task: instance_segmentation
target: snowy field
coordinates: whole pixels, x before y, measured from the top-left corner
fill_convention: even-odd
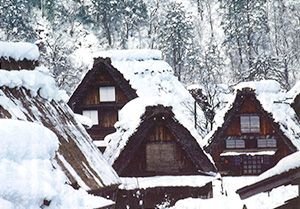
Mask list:
[[[213,198],[209,199],[204,199],[188,198],[183,200],[179,200],[174,206],[170,208],[175,209],[212,209],[216,208],[221,209],[242,209],[245,204],[248,209],[268,209],[277,207],[283,204],[287,200],[294,198],[298,195],[298,186],[282,186],[275,189],[268,193],[261,193],[244,200],[241,200],[238,194],[235,193],[237,189],[241,188],[257,181],[259,177],[223,177],[223,181],[217,180],[213,182]],[[160,209],[168,208],[170,207],[160,206]]]

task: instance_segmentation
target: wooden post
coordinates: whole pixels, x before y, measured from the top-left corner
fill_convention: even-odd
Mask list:
[[[197,128],[197,104],[195,100],[194,103],[194,115],[195,125],[196,130]]]

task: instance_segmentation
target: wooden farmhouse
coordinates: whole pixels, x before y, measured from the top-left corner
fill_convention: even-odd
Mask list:
[[[101,147],[101,141],[108,145],[103,155],[122,177],[122,184],[119,188],[116,202],[118,208],[123,208],[127,205],[133,208],[154,208],[156,204],[163,203],[168,197],[172,202],[185,197],[211,197],[212,191],[212,180],[216,178],[216,168],[202,148],[201,138],[206,132],[206,120],[203,112],[197,104],[195,113],[195,100],[178,80],[170,66],[162,59],[161,52],[156,50],[121,50],[101,52],[94,61],[92,69],[88,72],[71,97],[68,103],[75,112],[90,117],[94,122],[94,126],[88,130],[97,145]],[[145,183],[144,187],[141,182]]]
[[[274,166],[279,160],[299,149],[300,126],[295,113],[290,104],[286,102],[286,93],[280,91],[280,85],[274,81],[261,81],[259,82],[252,82],[239,84],[233,96],[228,95],[228,98],[232,97],[224,109],[219,112],[215,117],[216,125],[214,129],[206,138],[208,144],[205,149],[213,158],[219,171],[223,175],[231,175],[235,176],[244,175],[258,175]]]
[[[147,208],[151,208],[158,204],[164,202],[167,195],[173,205],[179,199],[190,197],[195,197],[210,198],[212,193],[212,181],[215,177],[216,168],[197,141],[200,137],[194,135],[184,126],[173,112],[172,108],[159,104],[153,106],[144,101],[141,97],[128,103],[121,111],[122,116],[119,122],[119,126],[116,133],[107,136],[108,146],[104,153],[104,156],[122,178],[121,179],[124,185],[120,188],[117,203],[118,206],[129,205],[133,207],[138,207],[139,202],[143,200],[143,207]],[[140,113],[133,116],[126,112],[129,110],[135,110]],[[135,122],[127,124],[128,117]],[[142,194],[138,197],[133,195],[138,191]],[[127,125],[128,129],[124,130]],[[139,118],[134,118],[140,116]]]
[[[300,206],[300,165],[299,163],[300,153],[298,152],[284,158],[273,168],[259,176],[259,180],[252,184],[239,189],[236,192],[240,197],[243,200],[263,192],[269,192],[274,189],[281,186],[294,185],[298,186],[298,195],[290,200],[286,200],[284,204],[280,206],[276,207],[276,209],[298,209]],[[269,201],[267,197],[265,201]]]
[[[83,126],[75,119],[74,114],[69,107],[58,95],[59,94],[54,80],[47,71],[46,67],[29,67],[28,69],[34,68],[34,70],[22,70],[23,63],[18,64],[18,59],[15,57],[16,62],[11,66],[7,67],[9,70],[0,69],[0,118],[5,119],[12,119],[33,122],[47,127],[57,135],[60,145],[55,158],[57,164],[53,166],[59,166],[64,172],[68,178],[68,183],[75,188],[81,188],[91,193],[99,195],[109,196],[113,199],[117,188],[120,183],[118,175],[106,161],[101,153],[93,143],[90,137]],[[23,56],[29,60],[33,54],[38,54],[38,50],[36,47],[36,52],[28,52]],[[12,44],[11,47],[18,52],[18,44]],[[5,59],[0,54],[1,60]],[[16,52],[12,52],[13,58]],[[35,48],[34,45],[28,46]]]
[[[181,97],[186,100],[185,104],[186,108],[184,110],[190,119],[195,121],[194,108],[194,101],[179,81],[173,76],[173,72],[170,66],[162,60],[161,52],[156,50],[120,50],[118,51],[108,51],[97,54],[92,67],[86,74],[70,98],[68,104],[74,112],[89,117],[93,122],[93,126],[87,130],[99,148],[103,147],[103,140],[107,135],[116,131],[114,126],[119,118],[119,110],[127,103],[133,99],[139,97],[167,97],[175,91]],[[199,116],[194,123],[204,134],[205,130],[205,120],[202,109],[197,105]]]
[[[96,142],[103,140],[106,135],[115,132],[114,124],[118,121],[118,111],[129,101],[137,97],[136,92],[131,87],[120,72],[111,65],[111,60],[108,58],[98,58],[94,60],[94,66],[85,76],[71,97],[68,103],[75,113],[81,114],[88,117],[93,121],[93,127],[87,130],[90,135]]]

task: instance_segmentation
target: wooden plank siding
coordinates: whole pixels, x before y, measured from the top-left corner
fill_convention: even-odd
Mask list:
[[[94,140],[102,140],[109,134],[115,132],[114,124],[118,121],[118,112],[126,103],[130,101],[118,85],[110,74],[104,69],[100,68],[98,72],[94,75],[92,83],[90,84],[87,92],[81,103],[75,108],[74,112],[81,114],[83,110],[98,110],[98,116],[99,124],[94,126],[87,131]],[[108,86],[115,86],[115,101],[105,102],[100,102],[100,87],[105,87]]]
[[[268,113],[264,110],[253,92],[248,90],[243,90],[238,93],[234,104],[225,117],[225,123],[215,134],[211,144],[207,147],[207,151],[211,154],[220,172],[224,175],[256,175],[274,166],[279,160],[293,152],[290,148],[286,140],[288,140],[281,131],[278,124],[274,122],[272,115]],[[252,166],[248,162],[252,163],[253,159],[261,159],[262,162],[257,163]],[[259,131],[257,131],[257,123],[255,117],[259,116]],[[243,115],[244,132],[242,132],[241,118]],[[269,151],[269,154],[264,154],[260,151]],[[244,169],[248,169],[252,171],[249,173]],[[247,116],[249,116],[249,122],[247,122]],[[268,143],[263,140],[270,140]],[[274,155],[270,153],[274,151]],[[256,156],[251,158],[250,156]],[[260,165],[258,170],[258,164]]]
[[[160,124],[156,125],[150,130],[141,146],[136,153],[134,157],[126,168],[122,173],[121,176],[148,176],[170,174],[197,174],[197,170],[195,166],[189,158],[186,153],[179,144],[175,141],[174,137],[168,129],[164,125]]]

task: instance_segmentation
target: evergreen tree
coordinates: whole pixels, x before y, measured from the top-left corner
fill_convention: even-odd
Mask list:
[[[159,27],[158,38],[159,47],[162,51],[167,61],[173,68],[176,76],[178,76],[178,79],[181,80],[182,71],[187,54],[189,46],[192,41],[193,26],[189,16],[187,16],[181,3],[177,3],[171,2],[170,4],[166,5],[165,18],[159,23]]]
[[[33,29],[29,23],[30,23],[30,5],[28,1],[29,0],[0,0],[0,31],[4,32],[5,35],[4,39],[10,41],[31,41],[31,42],[35,40],[35,33]]]
[[[121,44],[123,48],[128,48],[127,44],[129,37],[129,36],[133,36],[136,34],[138,34],[142,27],[145,25],[148,18],[147,9],[147,7],[143,0],[125,0],[124,3],[124,7],[122,18],[122,26],[121,40]]]
[[[115,1],[105,0],[92,0],[92,7],[90,8],[90,12],[93,18],[94,23],[96,27],[100,26],[107,40],[109,47],[113,47],[113,34],[114,30],[118,30],[120,26],[121,21],[122,13],[125,8],[125,5],[124,0]]]
[[[243,1],[231,0],[221,0],[223,8],[225,12],[222,25],[226,36],[226,39],[224,43],[227,47],[232,66],[235,76],[238,80],[253,80],[255,77],[256,71],[254,67],[256,58],[263,54],[266,49],[264,45],[268,35],[269,30],[267,21],[266,4],[266,0],[247,0]]]

